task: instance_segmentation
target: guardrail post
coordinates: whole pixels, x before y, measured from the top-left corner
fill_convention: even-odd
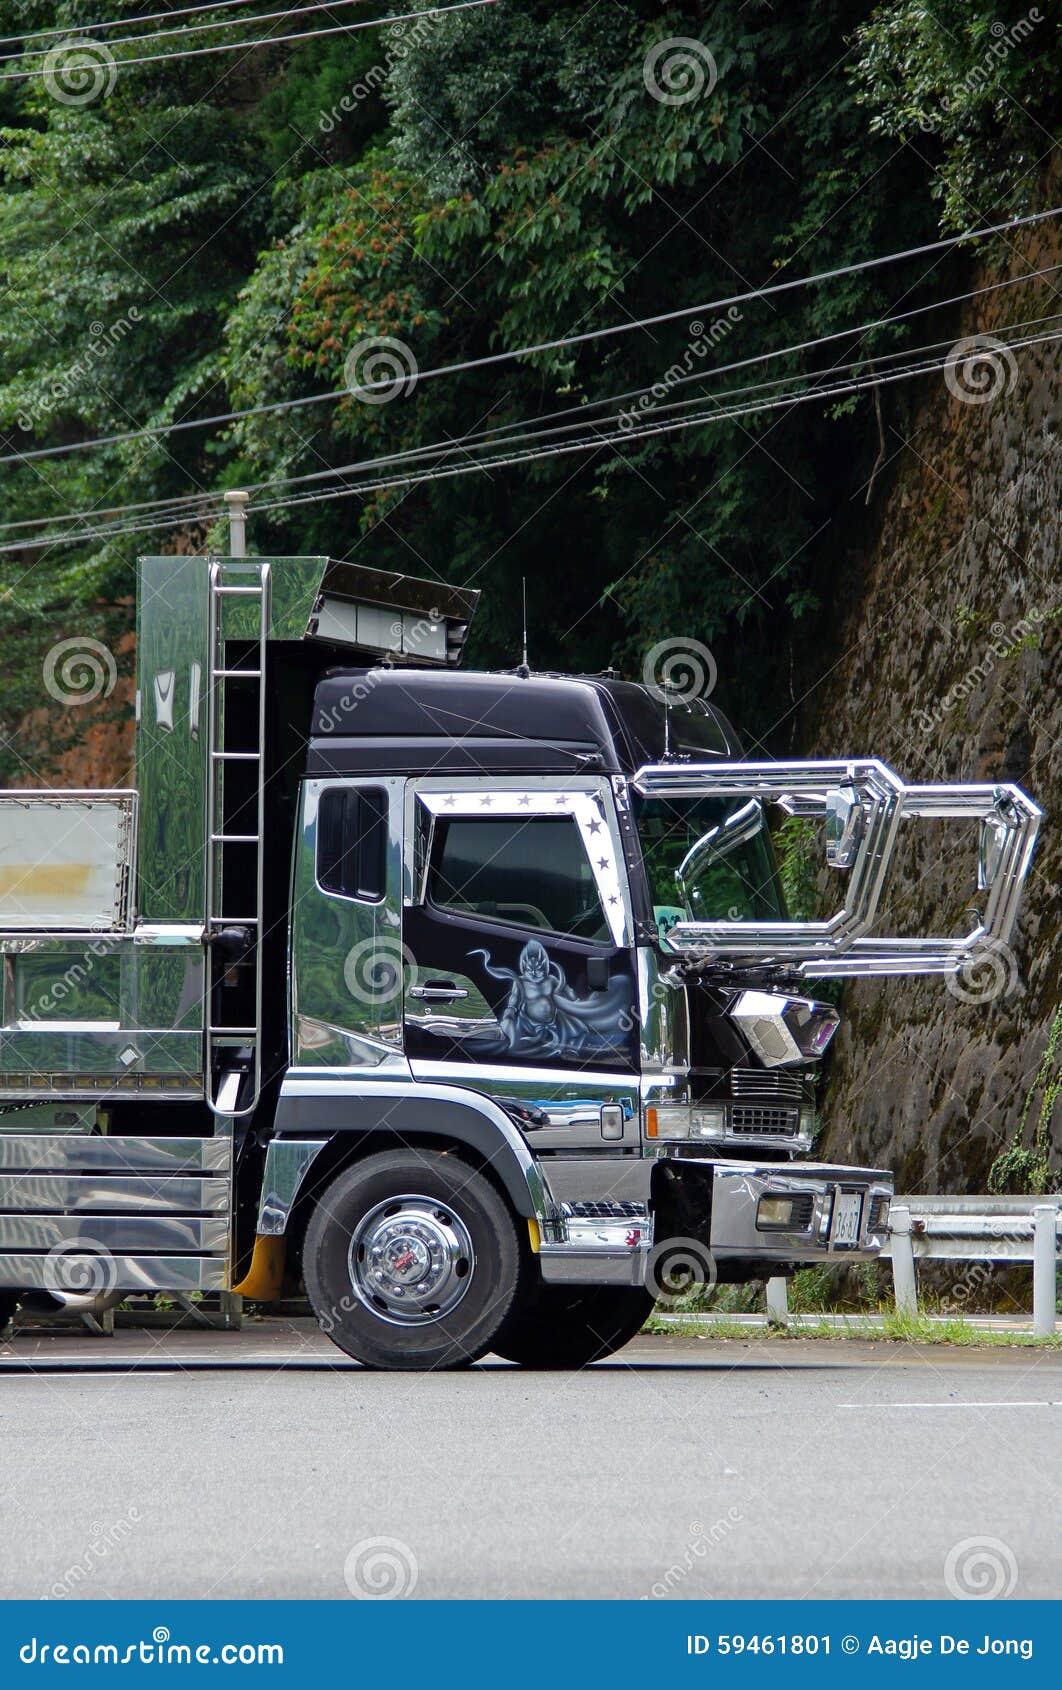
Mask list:
[[[1036,1336],[1051,1336],[1056,1329],[1057,1211],[1055,1204],[1036,1204],[1033,1209],[1034,1230],[1033,1247],[1033,1331]]]
[[[769,1323],[785,1326],[788,1322],[787,1280],[783,1277],[771,1277],[766,1282],[766,1308]]]
[[[918,1298],[910,1210],[903,1206],[898,1207],[894,1204],[890,1210],[890,1245],[895,1303],[898,1314],[918,1316]]]

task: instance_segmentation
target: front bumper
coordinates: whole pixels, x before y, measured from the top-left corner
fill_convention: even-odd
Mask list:
[[[719,1263],[731,1258],[763,1257],[766,1262],[806,1262],[872,1259],[880,1254],[888,1238],[888,1206],[893,1194],[893,1177],[885,1171],[840,1166],[808,1164],[760,1165],[750,1162],[702,1163],[711,1176],[710,1248]],[[791,1226],[763,1225],[763,1200],[783,1200],[793,1198]]]
[[[660,1286],[660,1264],[679,1246],[694,1245],[705,1278],[760,1278],[791,1264],[821,1262],[840,1263],[877,1258],[888,1239],[888,1209],[893,1193],[892,1174],[879,1170],[815,1164],[774,1164],[686,1157],[668,1161],[668,1167],[698,1187],[707,1211],[707,1247],[690,1238],[676,1239],[663,1234],[649,1205],[605,1200],[561,1204],[553,1221],[544,1231],[538,1249],[540,1269],[546,1283]],[[777,1223],[780,1205],[790,1224]]]

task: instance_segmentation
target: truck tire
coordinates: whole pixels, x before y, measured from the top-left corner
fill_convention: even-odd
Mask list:
[[[515,1308],[493,1346],[495,1354],[530,1369],[577,1369],[614,1354],[638,1334],[655,1304],[650,1292],[631,1287],[538,1286],[530,1299]]]
[[[303,1266],[306,1289],[320,1327],[347,1353],[367,1367],[382,1370],[438,1370],[467,1366],[486,1352],[503,1323],[518,1290],[522,1261],[515,1223],[507,1204],[490,1180],[454,1154],[411,1148],[376,1154],[346,1169],[319,1195],[304,1237]]]

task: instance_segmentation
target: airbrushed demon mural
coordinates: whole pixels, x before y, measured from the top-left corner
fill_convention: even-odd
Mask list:
[[[475,1036],[477,1050],[523,1058],[561,1059],[573,1055],[603,1059],[622,1056],[628,1051],[636,1021],[633,1008],[631,980],[622,977],[610,979],[606,988],[578,995],[569,984],[565,972],[537,939],[530,939],[522,949],[517,970],[494,964],[489,950],[470,951],[469,957],[481,959],[486,973],[494,979],[511,981],[511,990],[496,1027]]]

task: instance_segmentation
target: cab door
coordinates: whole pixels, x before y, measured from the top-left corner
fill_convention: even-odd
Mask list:
[[[607,781],[491,780],[413,781],[407,803],[408,882],[403,924],[405,1050],[415,1076],[470,1086],[500,1100],[531,1134],[538,1149],[637,1144],[639,1022],[630,899],[612,791]]]

